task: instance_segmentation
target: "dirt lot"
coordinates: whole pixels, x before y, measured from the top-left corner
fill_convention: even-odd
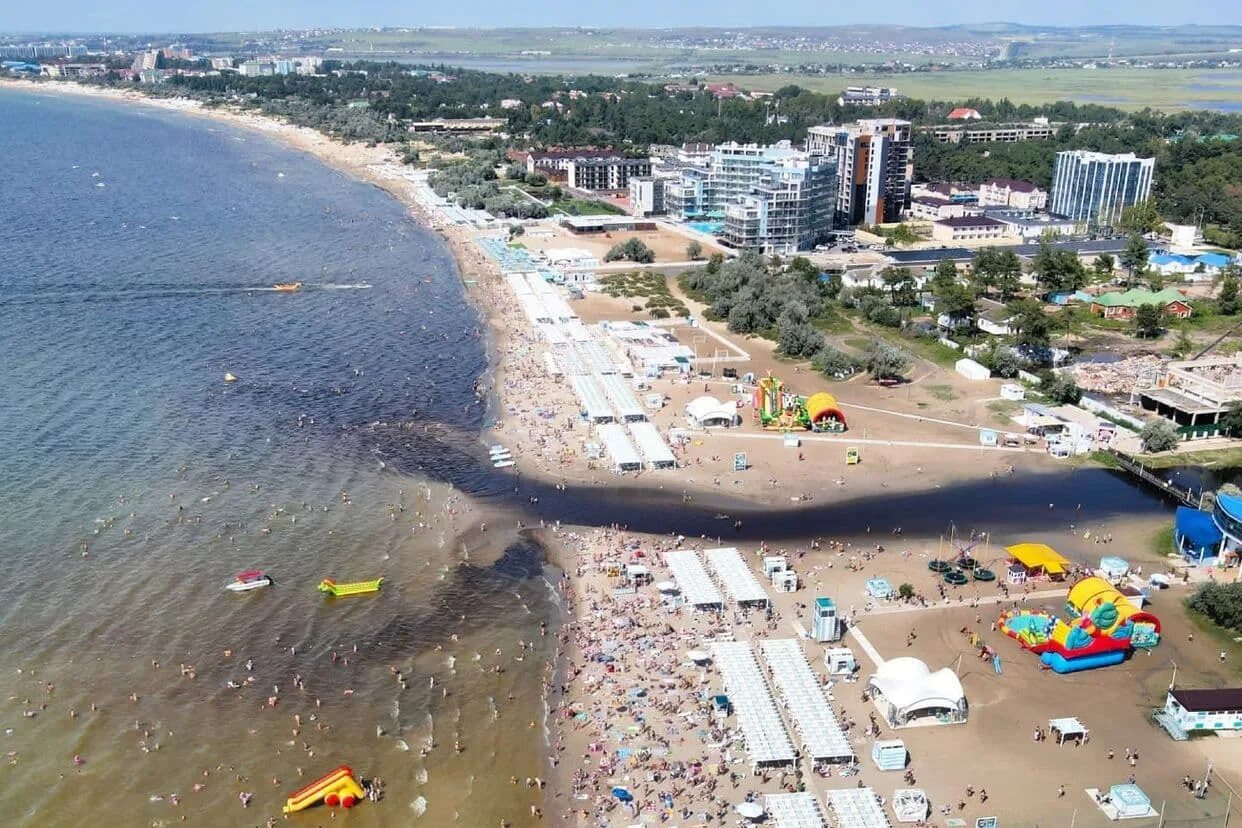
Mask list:
[[[571,247],[587,250],[596,255],[601,261],[610,248],[631,238],[639,238],[655,253],[656,263],[683,262],[688,260],[686,248],[690,241],[689,237],[663,227],[654,231],[634,232],[616,232],[575,234],[558,225],[545,223],[527,231],[520,241],[532,251],[545,251],[550,249]],[[723,248],[702,240],[704,258],[717,251],[724,252]]]

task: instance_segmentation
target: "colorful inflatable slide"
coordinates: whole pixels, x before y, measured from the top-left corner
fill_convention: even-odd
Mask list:
[[[817,393],[808,398],[799,396],[786,390],[782,381],[770,374],[758,380],[753,399],[753,415],[762,428],[770,430],[788,430],[845,431],[846,419],[833,395],[823,392]]]
[[[329,807],[351,808],[365,796],[365,792],[356,780],[350,767],[342,765],[289,796],[283,809],[284,814],[294,813],[322,802]]]
[[[1027,610],[1007,611],[1001,615],[998,624],[1000,630],[1017,641],[1024,648],[1040,656],[1042,663],[1062,674],[1122,663],[1133,648],[1152,648],[1159,642],[1160,622],[1156,617],[1138,608],[1111,584],[1099,577],[1088,577],[1071,587],[1066,604],[1067,621],[1056,618],[1048,612]]]

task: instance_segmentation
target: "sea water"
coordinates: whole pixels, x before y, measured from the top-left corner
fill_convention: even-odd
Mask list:
[[[502,815],[520,824],[529,806],[508,784],[509,774],[538,774],[539,745],[527,722],[539,713],[539,670],[491,672],[551,614],[536,547],[517,545],[492,569],[483,549],[464,567],[448,509],[464,506],[440,479],[469,477],[486,408],[473,391],[487,361],[479,326],[446,247],[385,194],[251,132],[140,107],[0,90],[0,615],[0,749],[7,765],[0,800],[5,825],[126,826],[190,822],[208,825],[258,824],[278,813],[286,795],[342,763],[386,782],[386,801],[358,807],[356,825],[408,825],[411,801],[425,796],[424,822],[497,825]],[[320,578],[366,579],[385,576],[379,595],[333,600],[315,591]],[[239,595],[222,591],[235,571],[258,567],[275,578],[273,587]],[[437,649],[490,654],[483,662],[450,676]],[[405,747],[423,744],[434,719],[436,745],[426,757]],[[487,700],[514,695],[495,722]],[[275,292],[274,283],[302,281],[296,293]],[[476,795],[494,784],[509,798]],[[465,778],[483,778],[469,797]]]

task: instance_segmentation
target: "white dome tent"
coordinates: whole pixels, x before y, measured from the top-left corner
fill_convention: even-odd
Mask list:
[[[731,403],[724,403],[711,396],[701,396],[691,401],[684,406],[688,424],[694,428],[705,428],[715,426],[730,427],[737,424],[739,419],[736,406]]]
[[[875,697],[877,706],[893,728],[924,724],[965,722],[969,707],[960,681],[952,669],[944,668],[933,673],[922,660],[910,657],[898,657],[882,663],[868,681],[868,691]]]

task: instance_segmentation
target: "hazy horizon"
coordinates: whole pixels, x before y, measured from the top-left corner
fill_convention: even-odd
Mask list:
[[[626,4],[598,4],[594,9],[568,0],[547,0],[529,8],[490,0],[448,7],[441,4],[402,3],[391,0],[357,0],[347,4],[317,0],[220,0],[216,3],[175,5],[144,0],[117,0],[103,5],[90,0],[69,0],[55,5],[25,4],[0,13],[0,32],[19,34],[199,34],[335,28],[595,28],[669,29],[684,28],[821,27],[855,25],[926,27],[996,24],[1067,28],[1107,25],[1137,26],[1242,25],[1242,4],[1228,6],[1216,0],[1187,0],[1179,5],[1138,0],[1120,11],[1115,3],[1098,0],[1049,0],[1036,8],[1016,0],[972,0],[946,8],[910,0],[895,0],[885,8],[887,21],[873,20],[871,8],[835,8],[827,12],[810,4],[785,2],[762,7],[740,0],[721,0],[713,5],[710,19],[705,19],[701,9],[648,0],[634,0]]]

